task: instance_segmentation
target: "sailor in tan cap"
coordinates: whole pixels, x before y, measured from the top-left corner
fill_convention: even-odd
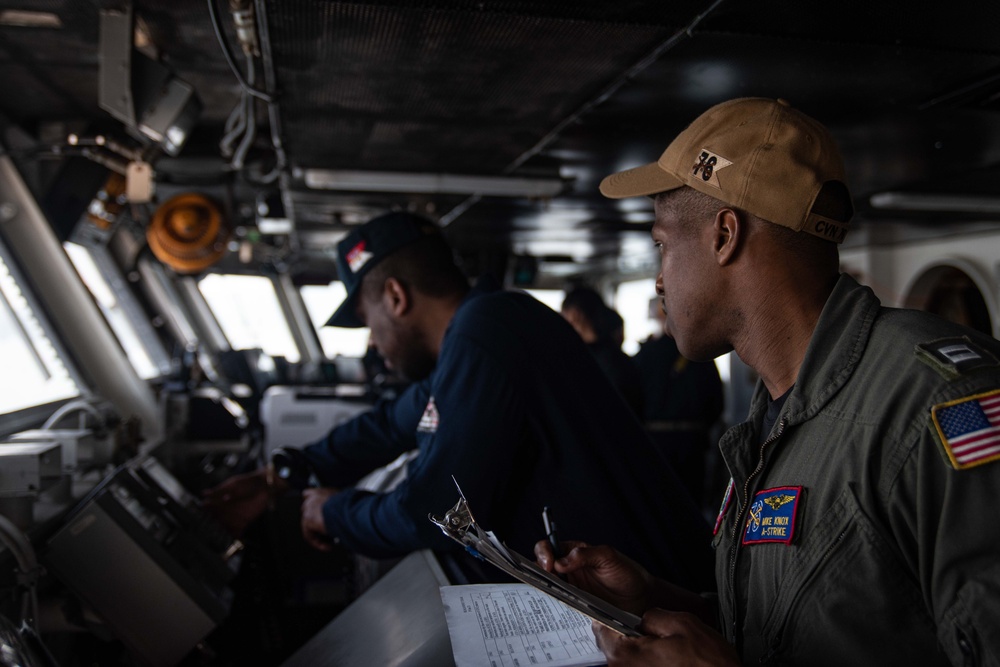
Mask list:
[[[626,638],[601,625],[594,630],[611,665],[747,664],[828,665],[860,664],[931,665],[1000,665],[1000,534],[976,517],[1000,501],[1000,342],[922,312],[883,308],[871,290],[839,272],[838,245],[844,238],[852,211],[842,160],[829,131],[782,100],[749,98],[730,101],[709,109],[677,137],[656,162],[606,177],[600,188],[607,197],[652,196],[656,207],[652,238],[661,256],[656,285],[666,316],[665,329],[688,359],[706,360],[732,350],[760,376],[748,419],[725,434],[719,446],[731,475],[714,528],[717,595],[697,595],[654,579],[612,549],[565,543],[574,549],[557,561],[544,541],[535,546],[540,564],[643,617],[644,638]]]

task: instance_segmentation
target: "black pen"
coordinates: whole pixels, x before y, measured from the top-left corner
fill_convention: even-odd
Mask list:
[[[542,517],[546,534],[553,551],[554,558],[557,559],[561,557],[561,555],[556,532],[556,525],[550,515],[550,511],[548,506],[543,507]]]

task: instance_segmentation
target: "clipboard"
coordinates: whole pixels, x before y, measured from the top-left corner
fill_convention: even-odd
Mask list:
[[[455,506],[439,518],[429,514],[428,519],[440,528],[444,534],[462,545],[474,556],[490,563],[522,582],[537,588],[583,614],[627,636],[641,636],[639,629],[640,617],[620,609],[540,568],[532,561],[509,549],[490,531],[486,531],[476,523],[465,497],[456,481],[460,498]]]

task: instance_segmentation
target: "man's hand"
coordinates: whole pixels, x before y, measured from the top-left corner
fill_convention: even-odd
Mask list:
[[[591,547],[582,542],[564,542],[559,545],[568,552],[565,557],[555,560],[550,543],[543,540],[537,543],[534,550],[539,566],[547,571],[566,574],[569,582],[626,611],[640,615],[650,606],[649,599],[652,590],[653,578],[644,568],[611,547],[603,546]]]
[[[214,487],[203,492],[203,506],[206,512],[213,516],[234,536],[241,536],[249,525],[264,512],[272,499],[272,494],[277,490],[269,486],[267,471],[263,468],[253,472],[233,476]]]
[[[693,613],[702,621],[711,625],[716,623],[717,611],[712,603],[701,595],[652,576],[645,568],[608,546],[591,547],[582,542],[564,542],[559,544],[563,551],[569,550],[565,557],[555,560],[551,547],[547,541],[543,540],[536,543],[534,551],[538,565],[547,571],[566,574],[570,582],[625,611],[641,616],[648,610],[655,607]]]
[[[323,506],[328,498],[336,494],[339,490],[332,488],[310,488],[303,491],[303,500],[301,508],[301,522],[304,539],[312,546],[321,551],[332,551],[332,542],[327,532],[323,515]]]
[[[593,622],[593,630],[599,646],[607,658],[609,667],[628,665],[640,665],[682,667],[711,666],[716,667],[738,667],[740,662],[735,650],[719,633],[692,614],[652,609],[643,616],[640,630],[648,636],[640,637],[627,637],[597,622]]]

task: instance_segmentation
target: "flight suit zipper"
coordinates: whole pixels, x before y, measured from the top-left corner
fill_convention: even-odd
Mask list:
[[[963,655],[963,663],[964,667],[975,667],[978,663],[975,647],[966,634],[959,627],[956,631],[957,635],[957,643]]]
[[[759,459],[755,468],[745,480],[742,500],[738,507],[731,537],[732,543],[730,558],[730,589],[733,608],[732,613],[732,637],[738,642],[737,630],[738,626],[738,603],[735,578],[735,573],[738,554],[739,541],[737,537],[737,533],[744,520],[744,510],[749,508],[749,492],[751,481],[763,470],[765,462],[764,456],[767,448],[781,437],[787,422],[787,418],[782,418],[778,425],[777,430],[766,440],[760,445]]]

